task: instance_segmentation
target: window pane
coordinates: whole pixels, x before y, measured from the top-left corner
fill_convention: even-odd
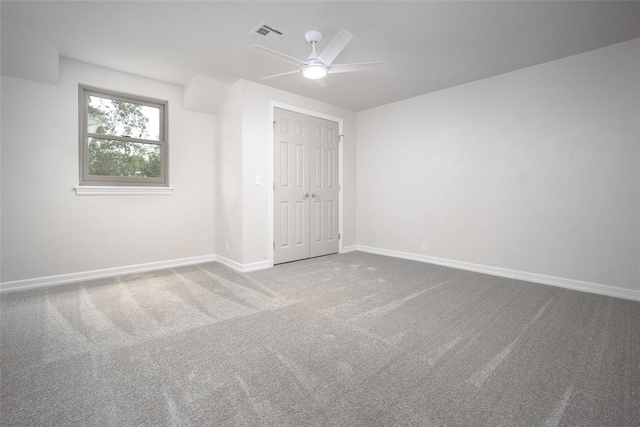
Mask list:
[[[142,177],[159,178],[161,174],[161,147],[155,144],[151,144],[94,138],[88,138],[89,160],[89,175],[121,177]]]
[[[88,133],[109,135],[128,136],[135,138],[153,140],[160,140],[160,109],[153,107],[91,95],[88,98]]]

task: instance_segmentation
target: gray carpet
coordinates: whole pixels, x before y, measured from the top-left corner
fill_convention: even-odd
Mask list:
[[[1,393],[0,423],[4,426],[262,425],[287,426],[323,425],[596,426],[637,426],[640,419],[640,303],[380,256],[356,252],[302,261],[244,275],[215,263],[0,295]]]

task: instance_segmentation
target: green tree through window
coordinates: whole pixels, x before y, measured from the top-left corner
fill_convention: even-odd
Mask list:
[[[94,175],[134,177],[160,177],[160,145],[105,139],[107,138],[90,137],[89,142],[89,151],[90,155],[89,168],[89,174]],[[89,125],[96,126],[96,134],[117,135],[118,130],[124,131],[120,136],[135,136],[140,139],[147,136],[147,124],[150,119],[143,114],[141,105],[121,101],[111,100],[107,102],[91,102],[96,98],[101,101],[105,98],[90,97],[88,112]]]

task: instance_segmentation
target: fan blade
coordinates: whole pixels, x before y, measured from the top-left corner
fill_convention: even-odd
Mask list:
[[[264,77],[260,78],[260,80],[264,80],[278,77],[283,76],[299,73],[300,71],[301,70],[297,70],[293,71],[277,74]]]
[[[315,81],[320,87],[325,88],[329,86],[330,82],[328,78],[327,77],[323,77],[325,78],[317,79]]]
[[[306,62],[301,60],[285,54],[260,45],[251,45],[250,47],[256,49],[287,62],[295,65],[301,68]]]
[[[336,64],[328,67],[328,74],[338,73],[370,70],[378,68],[382,63],[376,62],[372,62],[368,63],[364,63],[342,64]]]
[[[353,38],[353,34],[346,30],[342,29],[340,31],[326,47],[319,56],[318,59],[326,65],[330,65]]]

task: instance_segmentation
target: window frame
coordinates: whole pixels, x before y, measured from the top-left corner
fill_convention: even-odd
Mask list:
[[[79,121],[80,157],[79,186],[111,186],[134,187],[169,187],[169,152],[168,129],[168,101],[108,90],[85,85],[79,85]],[[160,177],[130,177],[95,175],[89,175],[89,154],[88,140],[92,137],[109,140],[158,145],[161,151],[160,162]],[[88,103],[89,96],[97,96],[103,98],[116,100],[159,109],[159,141],[117,135],[88,133]]]

